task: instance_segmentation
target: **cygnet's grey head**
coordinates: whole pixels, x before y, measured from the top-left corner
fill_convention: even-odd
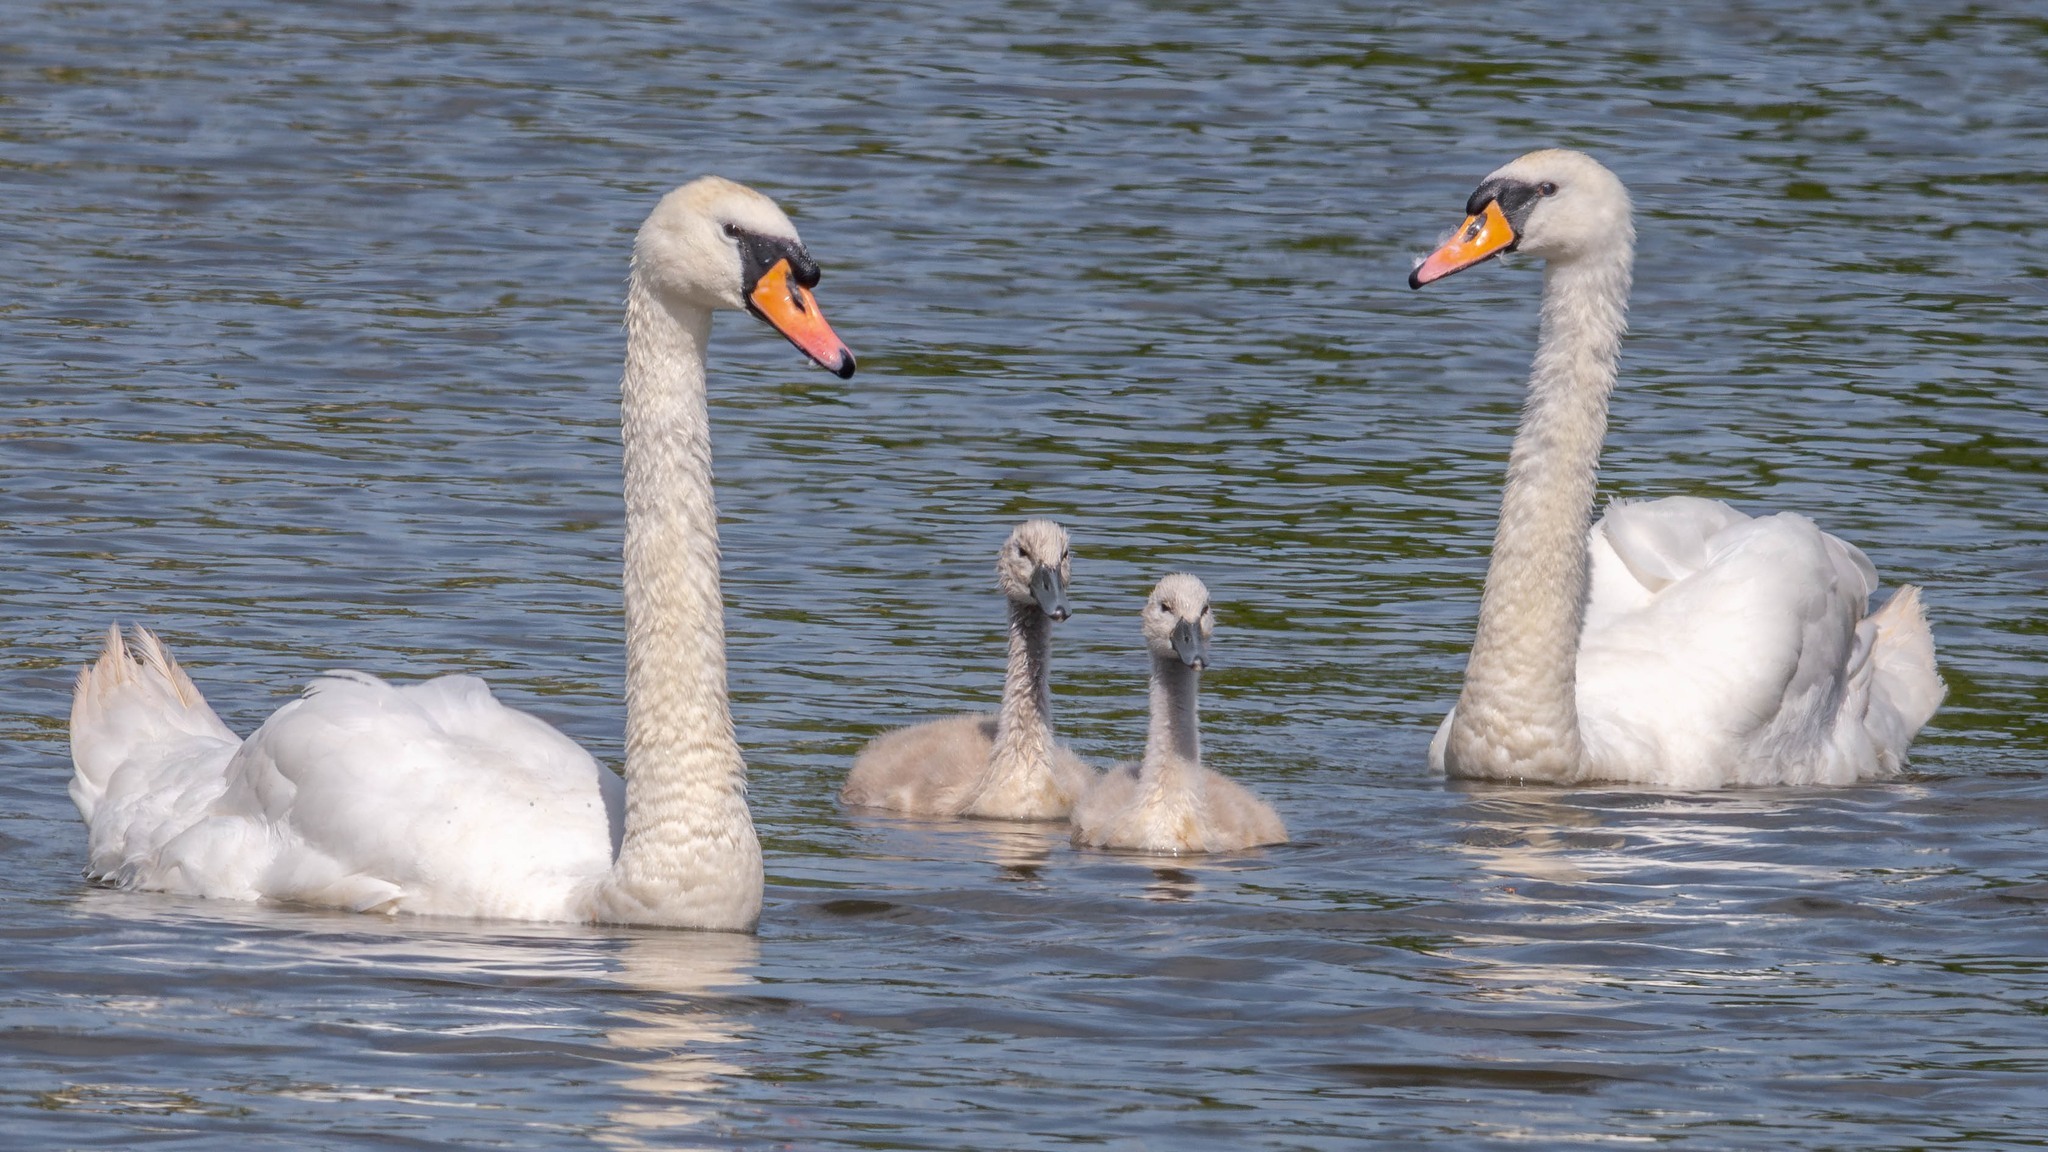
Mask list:
[[[804,354],[844,379],[854,375],[854,356],[825,320],[811,291],[822,274],[782,210],[768,197],[748,187],[714,176],[706,175],[665,195],[641,226],[634,245],[633,275],[666,301],[694,309],[747,311],[782,333]]]
[[[1143,630],[1151,653],[1158,659],[1176,658],[1189,667],[1200,671],[1209,663],[1209,644],[1214,622],[1209,593],[1202,581],[1190,574],[1171,574],[1160,580],[1149,597],[1143,612]]]
[[[1572,150],[1546,149],[1526,154],[1491,173],[1468,198],[1466,219],[1454,235],[1415,267],[1408,280],[1415,289],[1505,252],[1524,252],[1556,264],[1591,256],[1625,256],[1632,251],[1634,237],[1629,194],[1616,176],[1592,157]]]
[[[996,568],[999,585],[1013,605],[1035,606],[1054,621],[1064,621],[1070,614],[1066,592],[1070,574],[1070,550],[1068,533],[1058,523],[1042,518],[1025,521],[1014,529],[999,552]]]

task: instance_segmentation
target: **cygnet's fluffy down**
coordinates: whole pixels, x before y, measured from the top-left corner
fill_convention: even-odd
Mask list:
[[[1288,841],[1287,829],[1272,808],[1247,788],[1200,764],[1197,695],[1200,670],[1206,665],[1213,618],[1208,591],[1199,579],[1180,573],[1160,580],[1143,612],[1143,628],[1152,660],[1150,729],[1142,762],[1120,765],[1099,779],[1083,796],[1072,814],[1075,844],[1165,854],[1223,852]]]
[[[1212,770],[1200,767],[1190,788],[1178,792],[1146,791],[1141,764],[1123,763],[1110,770],[1076,805],[1073,817],[1076,845],[1173,855],[1226,852],[1289,841],[1284,823],[1272,808],[1246,787]]]
[[[998,554],[997,579],[1009,603],[1009,660],[1001,709],[997,714],[974,713],[949,717],[883,733],[859,752],[840,797],[845,804],[923,815],[1023,820],[1063,820],[1096,773],[1055,738],[1050,715],[1050,636],[1052,624],[1069,616],[1066,591],[1070,570],[1070,547],[1066,531],[1051,520],[1033,519],[1016,527]]]

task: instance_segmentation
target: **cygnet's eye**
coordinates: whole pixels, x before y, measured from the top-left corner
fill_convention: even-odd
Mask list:
[[[1546,181],[1539,184],[1538,189],[1543,196],[1551,196],[1557,194],[1558,188],[1555,183]]]
[[[1060,558],[1060,562],[1064,563],[1068,562],[1070,555],[1070,551],[1067,549],[1063,549]]]

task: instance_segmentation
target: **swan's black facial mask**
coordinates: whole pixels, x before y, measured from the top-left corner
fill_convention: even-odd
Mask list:
[[[1486,181],[1468,199],[1468,216],[1454,235],[1415,267],[1408,280],[1413,289],[1517,248],[1530,211],[1543,192],[1535,185],[1497,177]]]
[[[1543,194],[1538,186],[1522,181],[1505,178],[1495,178],[1482,183],[1468,199],[1467,216],[1480,215],[1488,202],[1498,205],[1517,238],[1505,251],[1513,251],[1526,224],[1530,211]]]
[[[800,243],[792,238],[765,236],[727,224],[725,231],[738,245],[742,267],[742,293],[748,311],[780,332],[807,356],[845,380],[855,373],[855,361],[851,352],[827,324],[810,289],[817,285],[821,276],[819,267]]]
[[[761,278],[780,260],[788,260],[791,265],[790,278],[797,284],[807,289],[815,288],[821,279],[821,270],[800,242],[789,238],[767,236],[747,231],[735,225],[728,225],[726,231],[736,242],[741,253],[743,294],[751,296]]]

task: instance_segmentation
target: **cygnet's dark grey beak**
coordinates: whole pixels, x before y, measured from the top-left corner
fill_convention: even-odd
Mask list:
[[[1202,636],[1197,621],[1181,620],[1175,624],[1171,638],[1172,648],[1185,665],[1198,671],[1204,669],[1209,661],[1208,641]]]
[[[1071,614],[1066,594],[1065,581],[1057,569],[1039,564],[1034,570],[1029,582],[1030,591],[1043,613],[1055,621],[1065,621]]]

